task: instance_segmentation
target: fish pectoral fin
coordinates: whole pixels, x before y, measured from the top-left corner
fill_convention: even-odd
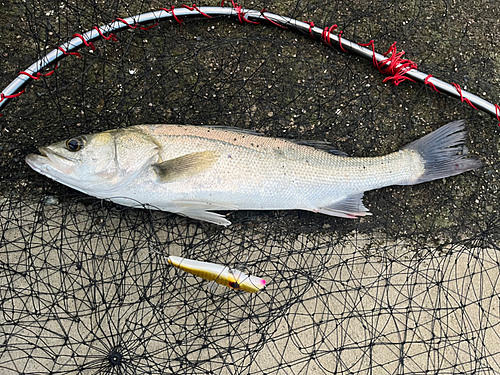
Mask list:
[[[312,211],[322,213],[327,215],[348,218],[357,218],[363,216],[371,215],[367,208],[363,205],[362,199],[363,197],[363,193],[347,197],[343,200],[326,207],[317,208]]]
[[[206,202],[192,201],[185,201],[179,200],[170,202],[176,207],[171,211],[197,220],[205,221],[219,225],[227,226],[232,223],[226,219],[224,215],[209,211],[207,210],[214,210],[212,211],[223,210],[237,210],[237,208],[232,206],[226,205],[214,204]]]
[[[201,152],[196,152],[185,155],[158,163],[152,165],[153,168],[162,182],[168,182],[195,175],[211,167],[218,159],[221,154],[216,151],[203,151]]]

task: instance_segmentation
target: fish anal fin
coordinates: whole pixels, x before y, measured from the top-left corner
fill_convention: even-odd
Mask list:
[[[218,160],[220,153],[213,151],[204,151],[200,152],[195,152],[172,159],[157,163],[152,166],[158,175],[159,179],[163,182],[169,182],[195,175],[211,167]]]
[[[347,218],[357,218],[363,216],[371,215],[367,208],[363,205],[362,199],[363,197],[363,193],[350,196],[341,201],[336,202],[330,206],[317,208],[312,211],[332,216],[335,216]]]

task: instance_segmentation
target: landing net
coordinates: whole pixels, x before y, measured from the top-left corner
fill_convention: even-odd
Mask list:
[[[82,56],[64,56],[57,69],[47,65],[2,111],[0,122],[0,373],[7,374],[290,374],[495,373],[500,371],[499,204],[499,131],[495,117],[474,109],[465,101],[435,91],[431,85],[403,79],[397,87],[380,74],[370,61],[328,46],[323,40],[264,21],[258,25],[225,16],[201,17],[173,19],[116,31],[116,42],[105,32],[93,45],[74,50]],[[465,118],[469,135],[468,152],[481,158],[485,165],[481,170],[421,185],[391,187],[365,193],[364,203],[374,215],[355,221],[306,212],[231,212],[232,226],[223,228],[167,213],[126,208],[85,196],[37,174],[24,163],[24,157],[43,146],[71,136],[144,123],[170,123],[231,126],[259,131],[268,136],[329,142],[352,156],[375,156],[389,153],[450,121]],[[375,3],[364,1],[241,2],[241,8],[262,10],[310,23],[356,43],[373,41],[380,53],[394,45],[423,71],[492,103],[500,103],[498,42],[500,13],[492,2],[461,3],[395,0]],[[22,71],[54,49],[96,27],[170,6],[159,2],[133,1],[14,1],[4,4],[0,16],[0,88],[6,87]],[[265,290],[252,294],[214,287],[167,264],[170,255],[227,265],[268,280]],[[183,5],[174,3],[174,13]]]

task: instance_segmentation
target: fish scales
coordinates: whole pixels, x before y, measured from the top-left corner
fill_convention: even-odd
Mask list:
[[[464,144],[466,135],[462,121],[454,121],[388,155],[375,157],[351,157],[335,155],[324,150],[282,139],[265,137],[248,132],[225,128],[182,125],[141,125],[73,138],[40,149],[41,155],[28,155],[26,161],[36,171],[85,193],[129,206],[147,206],[222,225],[230,225],[229,221],[216,210],[277,210],[300,209],[336,216],[351,218],[370,214],[362,202],[363,192],[391,185],[409,185],[455,175],[478,168],[481,164],[479,160],[467,157]]]
[[[184,181],[172,182],[168,188],[169,193],[182,195],[182,199],[206,199],[205,194],[211,194],[212,200],[224,199],[225,204],[245,207],[247,209],[285,209],[290,208],[313,209],[319,205],[327,206],[356,190],[360,192],[384,186],[405,182],[424,173],[419,155],[411,151],[398,152],[384,156],[372,158],[360,158],[336,156],[321,150],[284,140],[224,130],[190,126],[140,126],[136,128],[150,134],[162,145],[161,158],[167,160],[197,151],[214,150],[221,152],[221,157],[212,169],[191,178],[189,182]],[[186,183],[190,184],[190,189],[186,189]]]

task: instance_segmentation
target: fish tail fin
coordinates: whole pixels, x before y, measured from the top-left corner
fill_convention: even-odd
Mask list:
[[[406,184],[409,185],[418,184],[424,182],[456,175],[479,168],[482,164],[480,160],[467,157],[468,150],[464,143],[465,143],[467,133],[464,129],[464,120],[459,120],[447,124],[433,132],[407,145],[402,148],[416,151],[424,161],[425,172],[416,179]]]

